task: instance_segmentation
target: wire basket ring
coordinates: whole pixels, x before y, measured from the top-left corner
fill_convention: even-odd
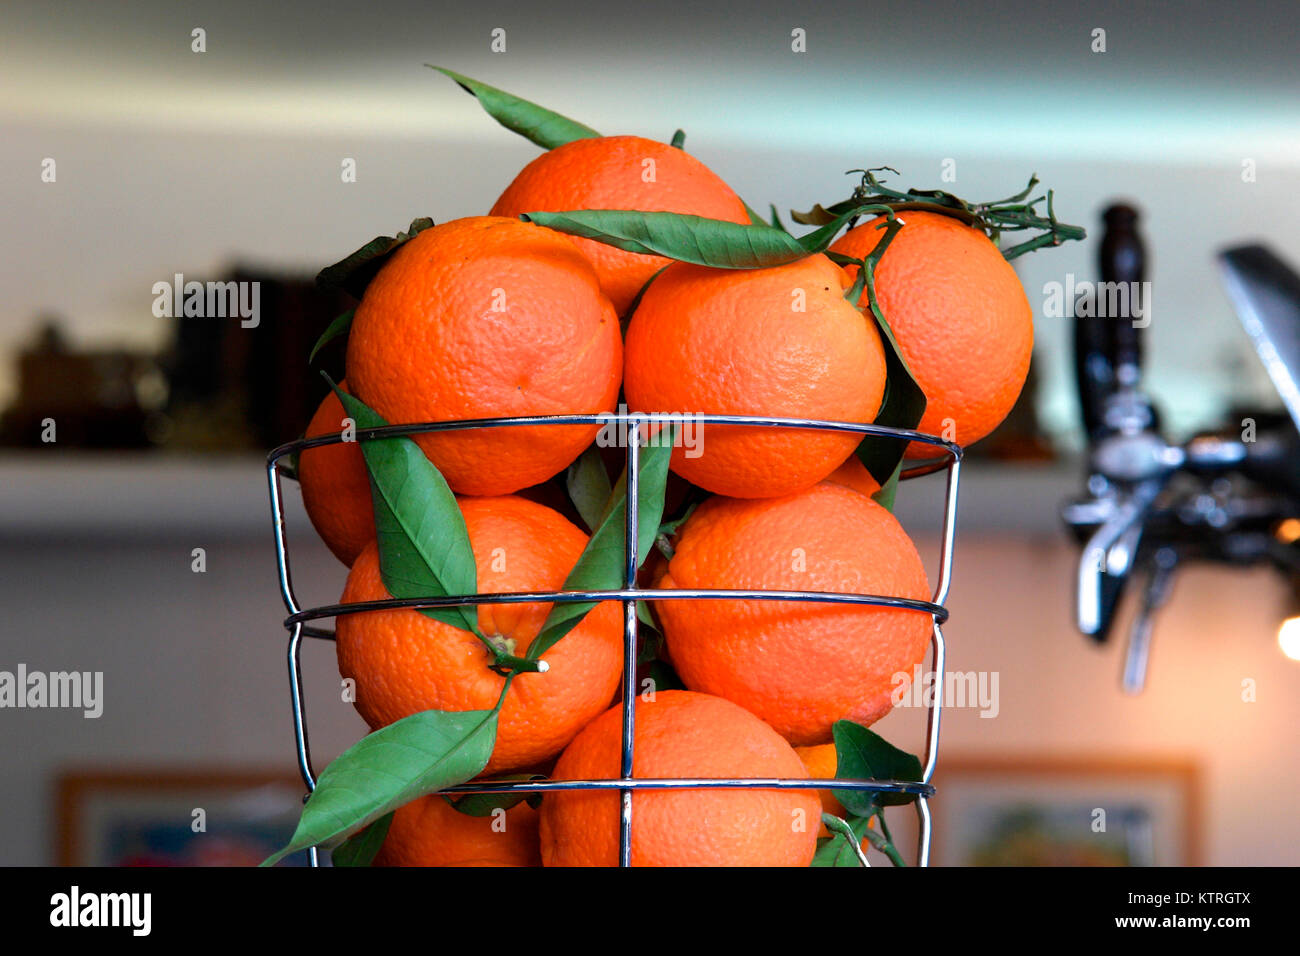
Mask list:
[[[933,670],[942,673],[945,651],[941,626],[949,617],[944,603],[949,589],[960,465],[963,453],[960,445],[919,431],[870,424],[767,416],[621,412],[613,413],[526,416],[415,423],[355,429],[356,442],[437,432],[504,427],[618,425],[626,456],[625,587],[596,591],[563,591],[436,596],[300,608],[291,582],[281,486],[281,459],[307,449],[346,441],[343,431],[281,444],[268,455],[267,466],[281,595],[289,614],[283,624],[289,632],[288,660],[298,766],[309,792],[315,788],[303,699],[300,658],[303,637],[334,639],[333,631],[311,626],[310,621],[347,614],[402,608],[432,608],[511,603],[563,603],[615,600],[624,604],[623,745],[621,775],[607,780],[551,781],[477,781],[443,789],[448,794],[609,790],[621,794],[619,866],[630,866],[632,793],[637,790],[729,789],[737,788],[845,790],[914,796],[919,820],[918,863],[928,866],[931,820],[927,801],[936,791],[930,782],[936,763],[942,701],[937,696],[929,707],[926,754],[921,781],[789,779],[637,778],[632,775],[635,694],[626,692],[635,683],[638,628],[636,605],[641,600],[776,600],[882,606],[931,615]],[[835,431],[932,445],[942,458],[900,470],[900,481],[948,470],[938,582],[931,601],[840,592],[721,589],[650,589],[637,586],[638,486],[640,449],[655,444],[654,435],[641,433],[644,427],[687,423]],[[317,848],[309,850],[311,865],[319,865]]]

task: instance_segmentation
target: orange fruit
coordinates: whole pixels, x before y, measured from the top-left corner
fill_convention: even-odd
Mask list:
[[[676,791],[640,791],[632,794],[632,866],[808,866],[815,852],[820,803],[814,791],[792,790],[695,789]],[[721,698],[687,691],[660,691],[651,701],[639,696],[635,703],[634,776],[649,778],[804,778],[804,766],[789,744],[754,715]],[[555,791],[543,800],[540,830],[544,866],[615,866],[618,862],[620,797],[617,792]],[[621,747],[621,707],[615,707],[599,717],[581,732],[558,759],[554,779],[612,779],[619,775]]]
[[[807,771],[808,776],[819,779],[834,779],[837,771],[837,751],[834,743],[822,744],[795,748]],[[834,790],[827,789],[818,791],[822,806],[823,812],[843,818],[847,815],[845,809],[836,796]],[[824,837],[830,833],[821,833]]]
[[[1033,346],[1033,313],[1023,287],[1011,265],[984,232],[943,214],[906,210],[898,215],[905,222],[876,267],[874,279],[879,304],[903,355],[928,402],[918,429],[967,446],[990,434],[1012,409],[1026,380]],[[856,257],[865,257],[879,241],[881,218],[856,226],[833,244],[831,250]],[[908,448],[908,458],[938,458],[934,447],[915,442]]]
[[[514,219],[478,217],[451,221],[425,230],[399,248],[369,285],[353,319],[347,351],[347,373],[355,394],[391,423],[610,411],[618,396],[622,349],[618,319],[587,260],[561,235]],[[599,425],[492,428],[416,435],[415,439],[458,494],[503,495],[544,481],[566,468],[596,436]]]
[[[516,217],[527,212],[611,209],[682,213],[746,224],[750,221],[742,200],[716,174],[689,153],[669,145],[632,135],[579,139],[548,151],[527,164],[492,207],[491,215]],[[620,314],[624,314],[645,282],[670,260],[659,256],[629,252],[590,239],[568,237],[594,265],[602,287]]]
[[[335,628],[340,675],[356,680],[356,708],[373,730],[423,710],[491,710],[499,699],[504,678],[488,668],[493,658],[476,636],[410,608],[340,615]],[[545,653],[546,673],[524,673],[514,679],[499,717],[496,743],[486,774],[530,767],[558,753],[583,726],[605,710],[621,678],[622,618],[616,603],[604,602],[594,607],[574,629]],[[588,536],[555,511],[520,497],[464,498],[460,502],[477,567],[477,586],[479,593],[559,590],[586,545]],[[480,605],[477,617],[482,634],[523,656],[550,610],[550,603]],[[363,550],[352,567],[341,599],[345,603],[389,598],[381,577],[376,543]]]
[[[891,710],[891,692],[925,655],[933,623],[924,612],[878,606],[765,600],[661,600],[657,608],[674,665],[687,688],[731,699],[763,719],[797,746],[829,742],[834,721],[846,718],[867,726]],[[673,544],[675,552],[658,584],[664,588],[716,588],[847,592],[929,600],[925,571],[913,543],[891,513],[866,496],[841,485],[825,482],[801,492],[776,499],[750,500],[713,498],[703,503],[682,526]]]
[[[350,567],[358,554],[376,536],[369,478],[360,444],[356,442],[342,442],[303,450],[299,457],[298,477],[305,508],[313,526],[334,555]],[[305,436],[309,438],[342,431],[347,414],[332,389],[322,401],[307,427]],[[347,392],[346,382],[339,382],[339,387]]]
[[[850,488],[870,497],[879,491],[881,487],[856,454],[851,456],[824,480],[828,482]]]
[[[804,764],[809,776],[818,779],[835,779],[838,762],[836,747],[834,743],[794,748]],[[818,790],[823,812],[844,819],[849,815],[836,796],[837,791],[830,789]],[[823,822],[819,834],[820,838],[833,836]],[[865,851],[870,845],[869,840],[864,838],[860,843]],[[874,821],[867,825],[874,826]]]
[[[842,296],[850,281],[844,271],[823,255],[815,255],[778,267],[753,270],[722,270],[680,263],[672,265],[649,286],[628,326],[625,349],[625,394],[633,411],[757,415],[869,423],[877,414],[884,392],[886,369],[883,347],[876,326]],[[736,497],[772,497],[804,489],[827,477],[852,454],[862,437],[851,433],[785,428],[707,425],[698,426],[696,448],[675,447],[670,464],[676,473],[709,491]]]
[[[470,867],[503,866],[528,867],[541,866],[538,836],[538,813],[526,803],[521,803],[507,810],[484,817],[472,816],[456,811],[441,794],[430,794],[400,807],[395,813],[383,845],[373,861],[374,866],[447,866]]]

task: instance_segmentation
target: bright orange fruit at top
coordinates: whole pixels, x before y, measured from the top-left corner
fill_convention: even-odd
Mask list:
[[[882,342],[874,321],[864,316],[842,295],[851,283],[844,271],[823,255],[815,255],[778,267],[750,270],[726,270],[676,263],[651,283],[629,323],[625,348],[625,395],[633,411],[754,415],[870,423],[878,413],[885,388],[886,368]],[[671,467],[676,473],[707,490],[735,497],[773,497],[804,489],[829,476],[854,452],[862,437],[854,433],[775,427],[704,424],[700,425],[695,449],[680,443],[672,452]]]
[[[562,235],[514,219],[479,217],[451,221],[426,230],[400,247],[369,285],[354,317],[347,350],[347,376],[357,396],[391,423],[552,414],[597,413],[613,409],[619,390],[622,350],[618,319],[587,260]],[[456,492],[476,495],[503,495],[545,481],[569,465],[595,437],[599,425],[490,428],[413,436]]]
[[[750,222],[743,201],[710,169],[689,153],[669,145],[633,135],[579,139],[547,151],[526,165],[493,206],[491,215],[513,217],[533,211],[561,211],[597,209],[626,209],[651,212],[674,212],[746,224]],[[569,237],[593,263],[602,287],[622,316],[646,281],[670,260],[658,256],[629,252],[590,239]]]

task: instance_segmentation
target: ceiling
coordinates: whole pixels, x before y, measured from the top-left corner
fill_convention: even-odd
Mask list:
[[[1297,24],[1293,3],[1179,4],[1025,2],[999,3],[701,3],[564,0],[543,4],[389,2],[131,2],[82,2],[7,8],[0,34],[0,118],[59,124],[103,123],[284,133],[477,137],[485,132],[484,117],[454,85],[421,66],[427,61],[449,66],[573,114],[593,126],[624,129],[632,105],[643,132],[665,138],[678,125],[727,142],[877,143],[884,137],[904,148],[926,149],[959,136],[964,147],[990,153],[1053,149],[1063,154],[1158,161],[1256,154],[1279,162],[1300,157],[1300,73],[1295,68]],[[489,52],[490,30],[506,30],[506,53]],[[791,30],[806,29],[807,53],[791,53]],[[191,29],[206,30],[207,53],[191,53]],[[1093,53],[1092,30],[1106,30],[1106,53]]]

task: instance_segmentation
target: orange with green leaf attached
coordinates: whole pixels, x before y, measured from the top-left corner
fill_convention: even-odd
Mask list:
[[[425,230],[401,245],[368,285],[352,322],[347,352],[347,376],[357,396],[391,424],[535,415],[598,413],[613,410],[620,386],[622,347],[618,319],[590,264],[564,236],[512,218],[477,217],[447,222]],[[599,425],[488,428],[413,435],[456,493],[478,495],[505,495],[547,480],[568,466],[596,436]]]
[[[869,423],[878,415],[886,384],[885,350],[875,322],[843,297],[852,280],[825,255],[812,255],[777,267],[734,271],[675,262],[650,284],[631,319],[626,335],[624,385],[629,407],[635,411],[769,416]],[[671,464],[673,471],[706,490],[733,497],[758,498],[778,496],[805,489],[830,475],[852,455],[862,436],[851,433],[807,429],[704,424],[695,448],[675,447]]]
[[[727,184],[699,160],[678,147],[635,136],[580,138],[547,151],[528,164],[505,190],[490,210],[493,216],[518,216],[525,213],[607,209],[681,213],[744,224],[750,220],[744,203]],[[633,252],[581,237],[568,237],[593,264],[603,289],[621,315],[625,313],[644,283],[670,260],[659,256]]]
[[[918,429],[967,446],[990,434],[1012,409],[1026,380],[1033,346],[1033,312],[1016,273],[984,231],[942,213],[904,209],[897,214],[903,224],[872,271],[877,300],[915,380],[928,401]],[[864,259],[879,243],[884,218],[876,218],[855,227],[830,246],[832,251]],[[934,447],[914,442],[906,451],[909,458],[935,457]]]
[[[477,636],[411,608],[340,615],[335,629],[340,675],[355,680],[356,709],[374,730],[418,712],[492,710],[500,698],[505,678],[492,668],[494,656]],[[622,626],[617,604],[602,601],[544,655],[547,671],[515,675],[499,715],[495,745],[485,773],[529,768],[555,755],[590,721],[607,707],[621,676]],[[587,536],[557,512],[520,497],[460,498],[459,502],[477,568],[477,593],[558,591],[586,546]],[[477,611],[479,630],[493,646],[521,658],[538,634],[550,610],[549,602],[482,604]],[[385,600],[391,596],[382,581],[377,544],[370,543],[354,563],[341,599],[343,603]]]

